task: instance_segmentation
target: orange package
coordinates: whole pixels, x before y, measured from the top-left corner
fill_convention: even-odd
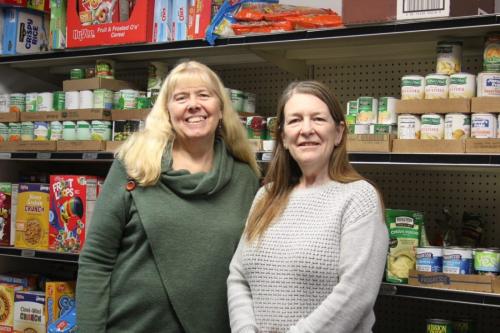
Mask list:
[[[333,14],[329,14],[327,15],[307,15],[303,16],[287,17],[286,20],[292,23],[295,30],[305,29],[309,29],[335,27],[339,27],[343,26],[342,18],[340,16]]]
[[[236,35],[241,35],[255,33],[267,33],[278,32],[293,31],[293,24],[288,21],[284,21],[268,22],[262,21],[260,22],[249,22],[233,23],[231,26],[233,30]]]

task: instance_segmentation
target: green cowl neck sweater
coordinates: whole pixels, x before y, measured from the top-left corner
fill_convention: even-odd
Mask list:
[[[159,183],[151,187],[138,187],[131,192],[151,248],[162,282],[176,315],[185,331],[194,333],[213,332],[221,333],[230,331],[228,320],[226,281],[229,271],[229,263],[236,248],[252,201],[258,186],[257,178],[246,164],[234,160],[221,140],[216,140],[213,169],[209,172],[191,174],[184,170],[171,170],[172,161],[170,154],[165,154],[162,163],[162,171]]]

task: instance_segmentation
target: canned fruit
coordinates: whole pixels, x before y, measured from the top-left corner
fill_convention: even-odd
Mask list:
[[[471,119],[469,115],[456,113],[454,114],[447,114],[445,117],[445,122],[444,139],[449,140],[455,140],[468,138],[470,135]]]
[[[425,84],[424,77],[417,75],[408,75],[402,77],[401,82],[401,100],[423,99],[425,94]]]
[[[376,123],[377,121],[378,102],[375,98],[363,96],[358,98],[357,103],[357,119],[356,124],[369,124]]]
[[[449,78],[447,75],[439,74],[428,74],[425,79],[425,99],[444,99],[448,98],[449,84]]]
[[[404,114],[398,115],[398,139],[420,139],[421,122],[419,117],[414,115]]]
[[[444,138],[444,118],[442,115],[434,114],[425,114],[421,116],[421,139],[439,140]]]
[[[476,79],[475,75],[466,73],[458,73],[450,76],[449,94],[449,98],[471,98],[475,96],[476,90]]]
[[[378,107],[378,119],[377,124],[393,124],[397,123],[397,118],[395,110],[395,104],[397,99],[393,97],[380,97]]]
[[[458,41],[442,41],[437,43],[437,54],[436,69],[436,73],[450,75],[461,71],[462,53],[462,42]]]

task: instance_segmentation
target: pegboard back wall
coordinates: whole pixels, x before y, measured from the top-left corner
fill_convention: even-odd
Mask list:
[[[448,208],[452,217],[453,224],[457,229],[459,237],[463,212],[479,214],[484,222],[481,246],[494,247],[500,247],[500,170],[496,168],[477,170],[479,169],[457,169],[449,170],[441,168],[427,169],[421,167],[387,166],[356,165],[356,169],[364,176],[376,183],[383,195],[386,208],[415,210],[423,212],[426,226],[431,242],[435,237],[439,229],[436,220],[444,218],[443,211],[444,206]]]

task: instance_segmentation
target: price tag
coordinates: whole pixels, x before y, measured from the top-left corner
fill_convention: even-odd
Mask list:
[[[35,257],[35,252],[36,254],[35,250],[22,250],[21,252],[21,256],[24,257],[28,257],[32,258]]]
[[[51,153],[44,152],[40,152],[36,154],[36,158],[39,159],[50,159],[51,157]]]
[[[382,284],[379,291],[379,295],[384,295],[393,296],[397,294],[397,287],[392,285]]]
[[[85,160],[93,160],[97,159],[98,155],[98,153],[96,152],[86,152],[85,154],[84,152],[82,158]]]
[[[272,157],[272,152],[267,152],[269,153],[263,153],[262,156],[262,161],[268,162],[271,161]]]
[[[7,153],[3,152],[1,153],[0,154],[0,159],[10,159],[11,157],[11,153]]]

